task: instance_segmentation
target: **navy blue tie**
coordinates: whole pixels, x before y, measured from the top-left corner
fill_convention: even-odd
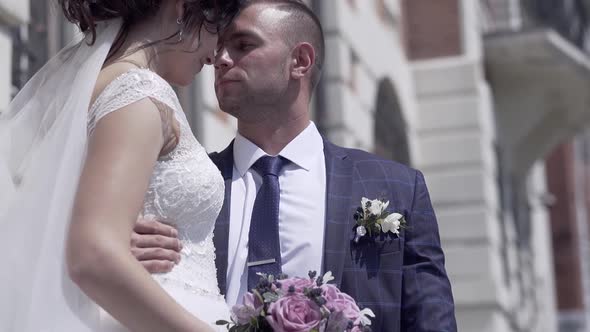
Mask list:
[[[274,157],[268,156],[264,156],[257,160],[252,167],[262,178],[262,184],[257,194],[254,205],[250,223],[248,249],[248,290],[254,289],[260,280],[260,276],[256,273],[262,273],[276,275],[281,274],[281,259],[279,233],[278,223],[279,217],[279,211],[280,189],[278,176],[281,170],[288,160],[278,156]]]

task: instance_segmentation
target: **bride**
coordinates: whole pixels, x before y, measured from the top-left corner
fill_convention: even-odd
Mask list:
[[[228,319],[229,312],[217,285],[212,234],[214,223],[223,201],[223,180],[204,150],[194,137],[171,85],[188,85],[205,64],[212,64],[219,30],[227,26],[239,9],[237,0],[59,0],[65,15],[85,32],[84,39],[64,49],[31,79],[0,118],[0,247],[6,259],[0,273],[0,331],[212,331],[216,319]],[[183,247],[180,262],[171,273],[150,275],[130,253],[130,236],[138,215],[174,220]]]

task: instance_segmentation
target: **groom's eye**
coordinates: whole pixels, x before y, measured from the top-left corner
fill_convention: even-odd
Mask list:
[[[246,51],[253,48],[255,45],[249,42],[245,41],[241,41],[237,43],[237,48],[242,51]]]

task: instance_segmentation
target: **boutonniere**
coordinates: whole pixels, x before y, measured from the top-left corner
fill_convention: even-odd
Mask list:
[[[390,202],[382,199],[371,200],[365,197],[361,198],[361,206],[357,208],[353,218],[356,220],[356,225],[354,228],[355,234],[354,241],[358,242],[360,238],[366,235],[371,236],[380,234],[381,232],[385,234],[389,232],[398,235],[400,230],[405,228],[407,223],[403,215],[398,213],[392,213],[386,210]]]

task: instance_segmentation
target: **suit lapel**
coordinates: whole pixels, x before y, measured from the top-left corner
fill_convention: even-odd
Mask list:
[[[225,187],[225,193],[223,205],[215,224],[214,233],[214,245],[216,249],[216,256],[215,261],[217,269],[217,277],[220,290],[222,294],[226,294],[228,251],[229,229],[231,194],[231,186],[232,182],[234,161],[233,156],[233,140],[226,149],[219,153],[213,153],[210,157],[219,169],[224,179]]]
[[[342,278],[345,256],[346,258],[347,247],[350,240],[350,221],[352,217],[351,204],[352,180],[353,165],[345,150],[336,146],[325,140],[324,141],[324,149],[326,169],[326,207],[325,224],[324,247],[324,272],[331,271],[335,278],[336,284],[340,286]]]

